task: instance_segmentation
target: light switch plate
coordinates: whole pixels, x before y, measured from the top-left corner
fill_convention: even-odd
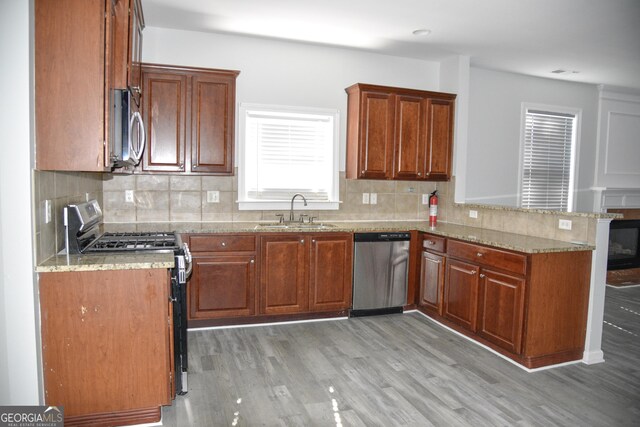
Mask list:
[[[429,194],[422,194],[422,205],[428,205],[429,203]]]
[[[134,201],[134,191],[132,190],[126,190],[125,193],[125,202],[129,203],[133,203]]]
[[[210,203],[219,203],[220,199],[220,196],[219,191],[207,191],[207,202]]]
[[[572,221],[570,220],[566,220],[560,219],[558,225],[559,229],[567,230],[571,230],[572,228]]]
[[[370,193],[370,204],[374,205],[377,204],[377,193]]]
[[[370,199],[369,194],[370,193],[363,193],[362,196],[362,203],[365,204],[369,204]]]
[[[469,217],[472,218],[478,218],[478,214],[477,210],[469,210]]]

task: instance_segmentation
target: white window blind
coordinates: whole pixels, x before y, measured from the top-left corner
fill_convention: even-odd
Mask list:
[[[244,135],[244,157],[241,161],[242,169],[242,181],[239,193],[240,202],[281,201],[290,201],[294,193],[302,193],[309,202],[337,202],[337,147],[338,113],[334,110],[314,110],[269,106],[241,106],[242,123]]]
[[[576,129],[576,115],[564,113],[531,109],[527,109],[525,115],[523,157],[521,187],[521,207],[526,208],[571,211],[573,195],[573,163]]]

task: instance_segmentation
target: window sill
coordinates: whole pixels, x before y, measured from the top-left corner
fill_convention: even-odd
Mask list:
[[[291,201],[238,201],[240,211],[253,210],[253,211],[272,210],[291,210]],[[309,201],[305,207],[299,198],[294,204],[294,209],[297,211],[320,210],[338,210],[341,203],[340,201],[330,202],[325,202]]]

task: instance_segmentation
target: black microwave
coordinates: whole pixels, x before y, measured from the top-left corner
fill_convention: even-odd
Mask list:
[[[139,163],[146,145],[146,133],[144,124],[138,107],[130,90],[126,89],[114,89],[111,95],[112,101],[110,158],[112,167],[117,168],[121,167],[134,166]]]

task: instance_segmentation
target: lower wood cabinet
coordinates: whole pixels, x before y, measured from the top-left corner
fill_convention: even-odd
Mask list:
[[[256,266],[254,254],[242,254],[233,256],[210,255],[194,255],[193,260],[193,267],[192,278],[189,283],[190,294],[189,317],[193,319],[204,318],[220,318],[238,316],[249,316],[255,314],[255,276]]]
[[[284,233],[277,235],[261,236],[261,257],[260,302],[259,309],[261,314],[284,314],[301,313],[308,310],[308,288],[306,279],[308,258],[307,253],[309,236]]]
[[[260,314],[279,314],[347,310],[351,305],[352,251],[352,235],[345,233],[302,234],[294,235],[284,233],[276,235],[262,235],[261,240]]]
[[[478,272],[479,266],[452,259],[447,260],[445,288],[444,291],[444,317],[472,331],[476,331],[478,292],[478,287],[479,279]]]
[[[276,316],[311,316],[315,313],[333,313],[348,310],[351,306],[353,238],[351,233],[241,233],[237,234],[191,234],[182,239],[188,239],[193,256],[193,272],[188,284],[189,326],[204,326],[220,324],[256,322],[272,319]]]
[[[442,254],[429,251],[423,249],[421,257],[420,290],[418,306],[441,316],[443,312],[443,296],[445,277],[445,263],[446,257]],[[423,247],[436,244],[437,240],[433,240],[425,238],[423,241]],[[443,241],[445,240],[441,238],[434,238]]]
[[[480,280],[478,312],[477,333],[484,338],[505,349],[517,354],[521,353],[522,332],[524,313],[525,279],[523,278],[496,272],[488,269],[482,269],[479,276]]]
[[[39,273],[39,288],[45,404],[64,407],[66,425],[118,425],[160,421],[160,406],[170,404],[174,394],[172,382],[173,374],[172,345],[172,309],[170,299],[170,281],[167,269],[143,269],[133,270]]]
[[[446,245],[429,236],[431,250],[424,250],[422,258],[421,293],[418,308],[426,314],[530,368],[581,359],[584,347],[590,281],[591,251],[584,251],[528,254],[460,241],[455,239],[446,239]],[[441,301],[437,292],[442,283],[443,288]],[[442,281],[442,264],[445,272]]]

